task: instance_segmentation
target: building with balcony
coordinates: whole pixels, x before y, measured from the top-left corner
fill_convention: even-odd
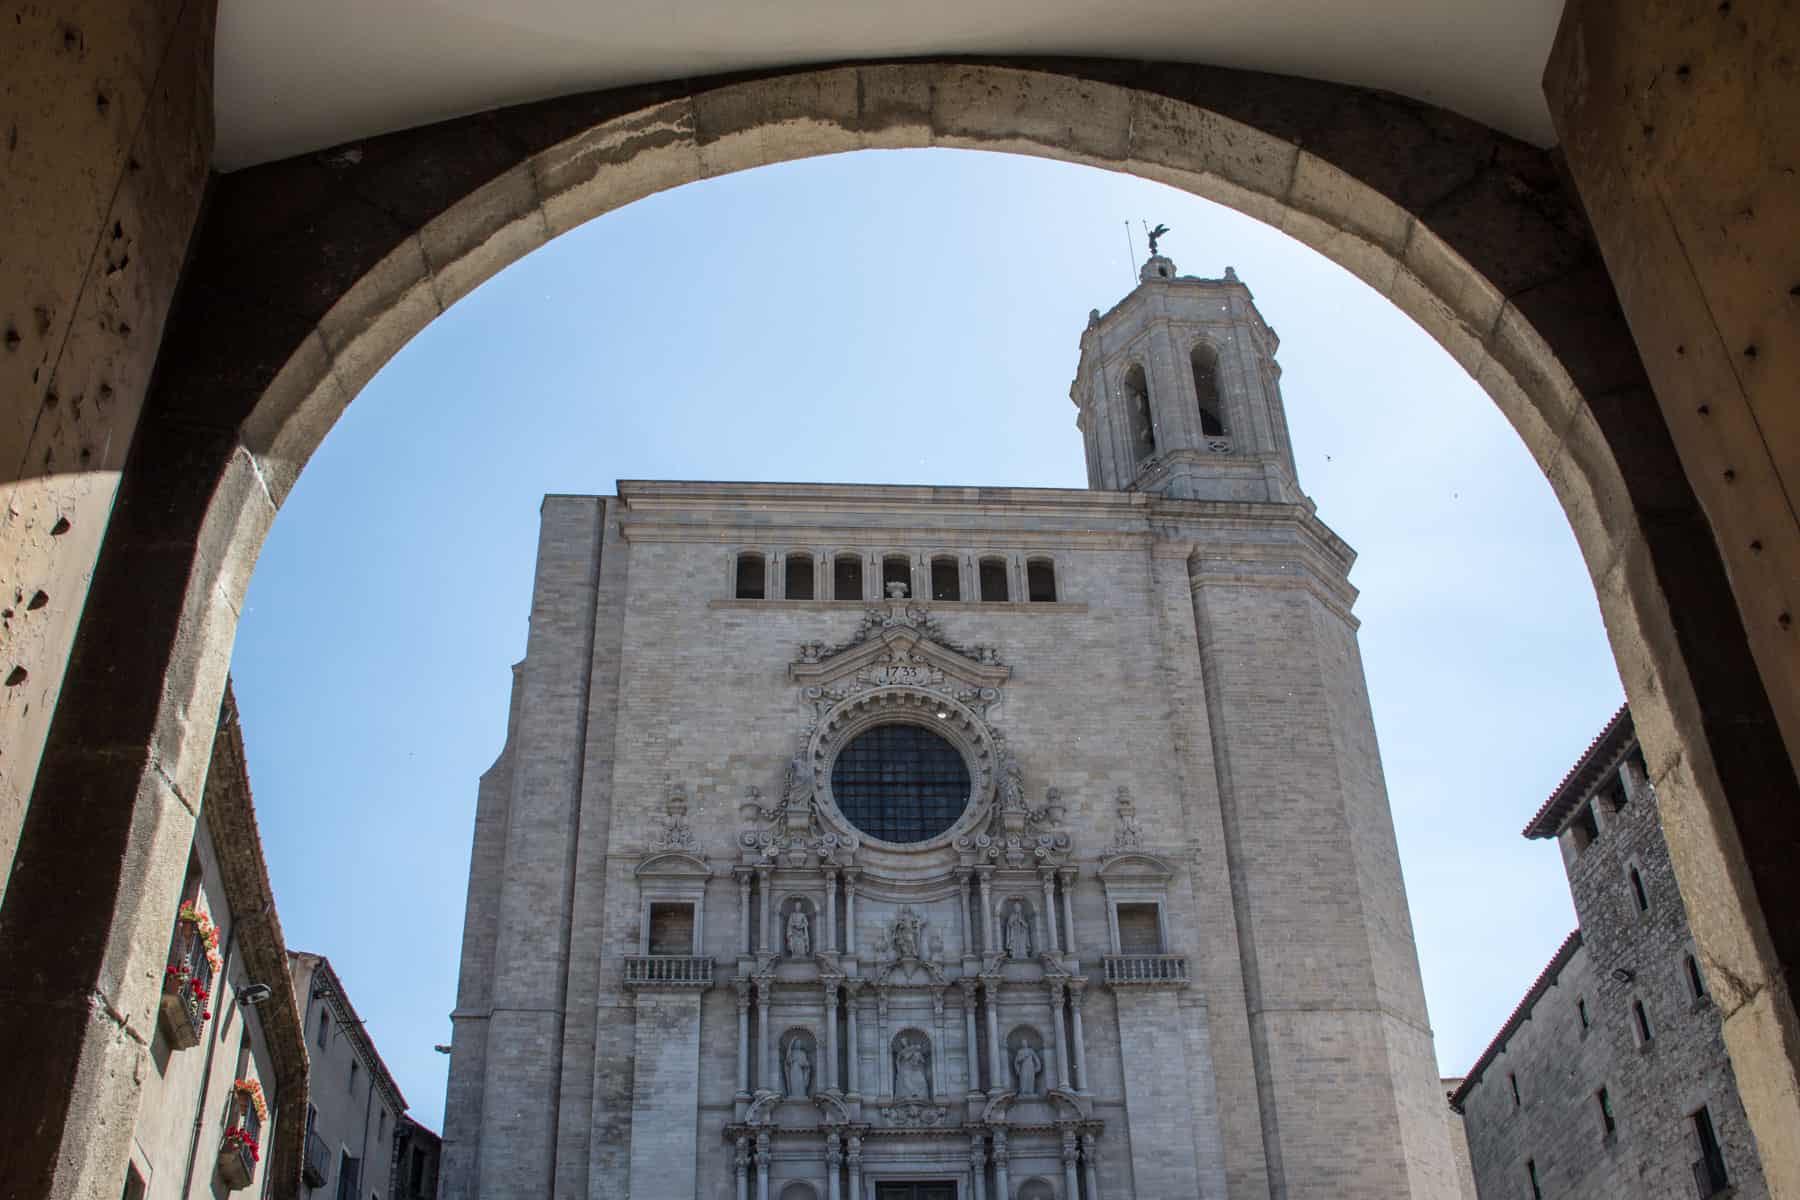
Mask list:
[[[287,957],[293,992],[300,1004],[307,1051],[311,1062],[311,1091],[302,1123],[304,1146],[300,1195],[307,1200],[392,1200],[383,1192],[394,1169],[398,1135],[408,1106],[366,1030],[328,958],[318,954],[290,951]]]
[[[441,1140],[438,1135],[409,1116],[402,1116],[394,1142],[394,1154],[386,1200],[436,1200],[441,1154]]]
[[[1449,1100],[1463,1116],[1473,1172],[1482,1200],[1705,1200],[1717,1196],[1759,1200],[1769,1195],[1722,1036],[1721,1022],[1673,875],[1655,790],[1648,784],[1630,712],[1621,708],[1525,828],[1526,837],[1558,842],[1579,922]]]
[[[235,700],[227,688],[178,910],[169,914],[169,944],[144,1088],[122,1191],[125,1200],[223,1200],[228,1196],[292,1199],[299,1194],[308,1072],[298,1010],[285,976],[285,946],[261,849]],[[116,1181],[98,1191],[118,1191]]]
[[[789,1200],[1054,1200],[1291,1195],[1438,1200],[1452,1191],[1447,1125],[1357,644],[1350,548],[1319,520],[1295,478],[1271,331],[1238,278],[1191,279],[1154,253],[1128,297],[1088,320],[1071,395],[1090,477],[1088,490],[620,481],[616,495],[545,498],[526,657],[518,666],[504,750],[480,784],[446,1116],[442,1194],[447,1200],[532,1195]],[[895,443],[956,436],[893,412],[884,435]]]

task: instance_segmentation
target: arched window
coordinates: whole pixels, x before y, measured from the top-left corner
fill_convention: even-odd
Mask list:
[[[982,558],[979,564],[979,599],[984,602],[1005,602],[1009,600],[1008,572],[1005,560],[1001,558]]]
[[[1191,362],[1196,392],[1202,435],[1210,437],[1227,435],[1219,389],[1217,355],[1210,345],[1203,342],[1195,345],[1191,354]]]
[[[811,555],[803,552],[795,552],[787,555],[785,561],[785,583],[784,594],[787,599],[809,600],[814,598],[814,565]]]
[[[1054,564],[1048,559],[1032,559],[1027,562],[1027,578],[1028,600],[1032,602],[1054,602],[1057,598],[1057,591]]]
[[[882,566],[882,598],[894,598],[893,585],[898,584],[903,588],[898,595],[902,597],[911,597],[911,565],[909,559],[902,555],[890,555],[883,558]]]
[[[958,561],[952,557],[937,557],[931,561],[931,592],[933,601],[960,601],[960,575]]]
[[[833,561],[833,598],[839,600],[863,600],[863,569],[861,557],[853,553],[838,554]]]
[[[1134,363],[1127,371],[1123,383],[1123,395],[1131,438],[1134,462],[1140,462],[1156,453],[1157,445],[1148,385],[1143,367]]]
[[[743,552],[737,557],[735,596],[739,599],[762,599],[766,597],[765,580],[765,561],[763,556],[756,552]]]

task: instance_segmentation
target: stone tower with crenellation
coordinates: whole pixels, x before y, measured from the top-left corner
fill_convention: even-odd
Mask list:
[[[1091,480],[1087,490],[620,481],[617,496],[545,498],[527,654],[518,666],[505,748],[480,785],[444,1141],[443,1200],[533,1195],[651,1200],[1437,1200],[1454,1186],[1437,1072],[1356,635],[1350,551],[1299,492],[1277,381],[1276,340],[1238,279],[1190,279],[1153,255],[1137,289],[1085,331],[1073,389]]]

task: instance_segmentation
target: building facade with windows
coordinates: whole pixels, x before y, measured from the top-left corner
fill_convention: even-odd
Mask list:
[[[1710,997],[1664,842],[1655,792],[1648,783],[1630,715],[1623,709],[1612,719],[1525,829],[1525,837],[1558,841],[1580,921],[1450,1099],[1462,1115],[1481,1200],[1692,1200],[1724,1195],[1756,1200],[1768,1195],[1722,1037],[1720,1014]]]
[[[299,1194],[302,1115],[306,1105],[307,1065],[297,1008],[285,977],[285,949],[257,829],[236,705],[227,687],[179,909],[170,915],[170,946],[144,1087],[122,1190],[117,1180],[96,1182],[91,1195],[123,1194],[124,1200],[223,1200],[228,1197],[291,1199]]]
[[[1157,255],[1125,301],[1090,318],[1072,391],[1091,487],[1074,490],[621,481],[616,495],[544,500],[526,657],[518,664],[504,748],[479,788],[442,1156],[444,1200],[532,1195],[728,1200],[1153,1200],[1179,1196],[1439,1200],[1454,1188],[1443,1101],[1356,638],[1350,549],[1320,521],[1296,482],[1270,331],[1237,278],[1187,279]],[[940,437],[895,414],[893,438]]]
[[[311,1061],[309,1102],[303,1119],[304,1139],[300,1194],[304,1200],[392,1200],[390,1189],[398,1136],[408,1105],[386,1067],[328,957],[311,953],[289,952],[288,963],[293,992],[301,1007],[307,1050]]]

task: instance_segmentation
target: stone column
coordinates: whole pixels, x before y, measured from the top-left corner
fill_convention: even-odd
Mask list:
[[[993,869],[989,867],[976,868],[980,886],[983,941],[982,948],[985,954],[994,954],[996,950],[991,884]]]
[[[825,899],[823,915],[822,949],[835,955],[838,951],[836,931],[836,902],[838,875],[835,870],[828,870],[825,874]]]
[[[738,884],[739,906],[739,955],[748,956],[752,953],[751,934],[751,899],[750,894],[752,871],[742,868],[733,868]]]
[[[1085,1092],[1091,1088],[1085,1057],[1085,1042],[1082,1012],[1085,1004],[1085,983],[1070,983],[1073,1053],[1076,1079],[1078,1090]]]
[[[1057,1073],[1060,1086],[1065,1089],[1071,1088],[1069,1064],[1068,1042],[1065,1036],[1063,1005],[1066,988],[1060,981],[1049,984],[1052,1022],[1056,1047]]]
[[[851,1096],[860,1096],[860,1043],[858,1031],[858,1014],[860,1007],[861,983],[852,983],[847,985],[848,1048],[847,1053],[848,1091]]]
[[[824,1017],[826,1040],[823,1069],[820,1073],[823,1091],[835,1091],[838,1087],[837,1075],[838,1053],[838,1030],[839,980],[835,977],[827,977],[824,983],[825,1013]]]
[[[779,1078],[774,1063],[774,1051],[770,1044],[770,999],[772,987],[768,980],[756,980],[760,1058],[756,1082],[759,1090],[780,1090],[776,1088],[771,1089],[771,1081]]]
[[[972,955],[974,951],[972,928],[969,909],[970,905],[970,897],[969,888],[971,871],[959,868],[954,874],[958,885],[958,909],[961,923],[962,943],[962,951],[965,956]]]
[[[977,982],[971,979],[958,980],[962,994],[965,1019],[966,1052],[968,1076],[967,1091],[972,1095],[982,1091],[976,1009],[976,998]]]
[[[1079,1196],[1078,1174],[1077,1170],[1078,1150],[1077,1136],[1073,1130],[1067,1130],[1063,1133],[1061,1154],[1064,1176],[1064,1195],[1072,1198]]]
[[[1004,1130],[996,1129],[993,1134],[993,1144],[992,1159],[994,1167],[997,1200],[1010,1200],[1011,1192],[1008,1177],[1008,1168],[1009,1156],[1007,1148],[1007,1135]]]
[[[749,1200],[749,1184],[748,1175],[751,1160],[748,1137],[738,1136],[735,1140],[734,1173],[735,1181],[736,1200]]]
[[[861,1172],[862,1164],[862,1138],[853,1132],[848,1139],[847,1157],[849,1177],[849,1187],[852,1200],[862,1200]]]
[[[749,1008],[752,986],[748,980],[741,979],[734,982],[738,1020],[738,1050],[737,1099],[746,1100],[750,1097],[751,1076]]]
[[[1099,1150],[1096,1136],[1090,1132],[1081,1136],[1087,1192],[1087,1200],[1102,1200],[1099,1182]]]
[[[840,1183],[840,1169],[843,1157],[840,1142],[840,1137],[835,1131],[827,1134],[825,1158],[827,1186],[827,1200],[841,1200]]]
[[[1054,869],[1044,868],[1039,871],[1043,892],[1044,902],[1042,910],[1045,942],[1039,953],[1059,953],[1063,948],[1063,942],[1058,933],[1057,908]]]
[[[758,865],[756,869],[760,909],[759,950],[766,955],[776,953],[771,942],[770,909],[771,868],[765,865]]]
[[[969,1157],[971,1173],[973,1200],[986,1200],[985,1169],[986,1155],[982,1136],[978,1133],[971,1135]]]
[[[877,996],[879,1081],[879,1097],[890,1100],[893,1094],[892,1059],[889,1031],[887,1027],[888,1009],[888,998],[885,992],[878,992]]]
[[[771,1155],[770,1143],[771,1139],[769,1133],[765,1132],[757,1135],[755,1156],[756,1168],[756,1200],[769,1200],[769,1174]]]
[[[1077,873],[1075,868],[1060,868],[1058,874],[1061,884],[1061,901],[1063,916],[1063,932],[1065,953],[1076,954],[1076,941],[1074,920],[1072,908],[1072,892]]]
[[[997,1007],[999,992],[999,981],[997,976],[983,976],[989,1045],[990,1049],[989,1076],[990,1089],[997,1092],[1006,1090],[1006,1075],[1001,1061],[1002,1049],[999,1040]]]
[[[856,883],[861,871],[855,868],[849,868],[844,871],[845,903],[845,929],[844,934],[845,952],[853,955],[857,953],[855,904],[856,898]]]
[[[932,1052],[932,1087],[934,1100],[942,1100],[947,1090],[947,1064],[945,1050],[945,1012],[944,991],[939,991],[932,994],[934,1029]]]

